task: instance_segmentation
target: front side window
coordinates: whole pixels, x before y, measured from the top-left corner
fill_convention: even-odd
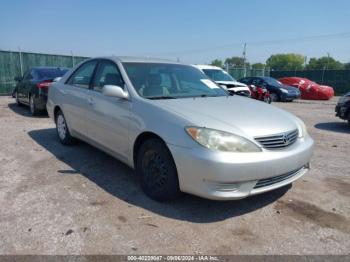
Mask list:
[[[225,96],[228,94],[225,91],[212,81],[204,74],[194,67],[185,65],[161,63],[137,63],[125,62],[123,65],[137,93],[144,98],[153,99],[161,99],[180,98],[195,97],[218,96]]]
[[[93,89],[97,91],[101,92],[104,85],[113,85],[118,86],[124,88],[124,82],[118,68],[114,63],[107,61],[102,61],[99,65],[97,69],[93,83]]]
[[[226,72],[222,70],[218,69],[203,69],[203,72],[210,78],[214,81],[237,81],[232,77]]]
[[[92,76],[97,62],[95,61],[89,61],[80,66],[73,74],[69,79],[67,83],[70,85],[71,85],[88,89],[89,87]]]
[[[263,83],[264,82],[259,79],[256,78],[252,80],[251,83],[253,85],[257,86],[261,86]]]

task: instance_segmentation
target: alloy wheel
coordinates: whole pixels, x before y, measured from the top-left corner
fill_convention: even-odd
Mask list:
[[[58,114],[57,121],[57,131],[60,139],[63,140],[66,138],[67,132],[67,128],[64,117],[60,114],[59,116]]]

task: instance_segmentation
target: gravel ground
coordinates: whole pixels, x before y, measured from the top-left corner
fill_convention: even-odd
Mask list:
[[[26,108],[18,108],[11,98],[0,96],[0,254],[350,254],[350,130],[345,123],[334,116],[334,108],[337,98],[327,102],[304,101],[273,104],[295,114],[304,120],[316,144],[311,171],[291,186],[276,191],[239,201],[215,202],[188,195],[172,203],[163,204],[152,201],[143,194],[131,169],[102,152],[83,143],[70,147],[64,147],[57,140],[53,122],[46,116],[31,118]]]

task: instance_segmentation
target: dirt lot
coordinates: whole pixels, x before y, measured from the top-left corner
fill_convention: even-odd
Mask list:
[[[31,118],[26,109],[17,107],[11,98],[0,96],[0,254],[350,254],[350,130],[345,123],[334,117],[334,108],[337,98],[326,102],[308,102],[278,103],[274,104],[294,113],[305,121],[316,144],[311,171],[291,187],[239,201],[215,202],[187,195],[173,203],[163,204],[152,201],[143,194],[132,171],[118,161],[83,143],[70,147],[64,147],[57,140],[53,122],[46,116]]]

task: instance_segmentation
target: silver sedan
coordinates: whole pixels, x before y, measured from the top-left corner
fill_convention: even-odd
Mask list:
[[[211,199],[238,199],[276,189],[291,183],[305,174],[309,168],[309,163],[313,150],[313,140],[308,134],[304,124],[299,118],[287,112],[265,103],[238,96],[230,96],[199,70],[191,66],[163,60],[118,57],[106,57],[87,60],[75,67],[49,89],[47,107],[49,115],[55,121],[59,140],[66,145],[72,144],[77,139],[83,140],[111,155],[135,169],[145,193],[152,198],[160,201],[173,199],[185,192]]]

